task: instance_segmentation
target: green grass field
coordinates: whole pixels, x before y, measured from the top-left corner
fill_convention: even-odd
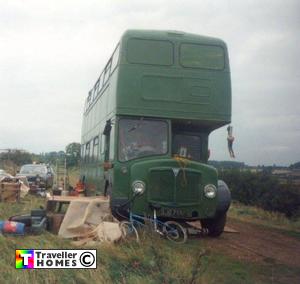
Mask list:
[[[0,249],[1,253],[0,264],[0,283],[132,283],[252,283],[292,283],[299,275],[299,271],[293,268],[282,265],[266,264],[262,265],[254,262],[248,262],[230,257],[218,251],[206,241],[199,239],[193,239],[182,245],[178,245],[152,235],[142,239],[140,244],[134,243],[102,244],[97,247],[97,270],[85,270],[81,269],[73,270],[69,269],[53,270],[15,270],[15,249],[19,248],[48,249],[62,249],[73,248],[69,241],[63,240],[52,234],[45,232],[41,235],[33,236],[10,237],[0,235]],[[0,220],[3,220],[15,214],[23,214],[29,212],[33,208],[37,208],[45,203],[44,199],[31,196],[27,196],[20,204],[12,203],[0,203]],[[237,215],[236,210],[243,210],[235,204],[231,210],[230,216]],[[252,214],[248,214],[250,221],[255,219]],[[289,226],[287,230],[293,230]],[[278,279],[276,275],[282,275]]]
[[[300,219],[295,220],[291,220],[285,217],[285,215],[277,212],[266,211],[260,208],[250,206],[246,206],[242,204],[234,201],[231,205],[228,216],[232,218],[237,219],[244,222],[250,222],[260,226],[264,226],[272,229],[277,230],[283,233],[300,239]]]

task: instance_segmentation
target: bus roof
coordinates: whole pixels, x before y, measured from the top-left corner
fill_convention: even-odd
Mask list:
[[[218,38],[199,35],[180,31],[170,30],[139,30],[131,29],[133,30],[129,30],[125,31],[122,37],[122,40],[129,38],[136,37],[140,37],[152,39],[159,39],[166,40],[168,39],[173,41],[177,39],[179,41],[184,41],[202,44],[218,45],[227,48],[226,43],[222,40]]]

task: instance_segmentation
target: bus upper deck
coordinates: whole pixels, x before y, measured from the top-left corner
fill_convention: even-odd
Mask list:
[[[219,39],[179,32],[157,31],[129,30],[122,37],[114,52],[94,86],[89,93],[86,103],[85,112],[86,120],[92,120],[87,117],[92,116],[89,112],[105,91],[110,96],[106,98],[106,114],[112,112],[118,115],[131,115],[180,119],[188,119],[196,121],[211,131],[231,121],[231,91],[229,62],[226,44]]]

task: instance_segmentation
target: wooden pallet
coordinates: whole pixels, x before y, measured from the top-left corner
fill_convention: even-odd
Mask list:
[[[18,182],[1,182],[0,185],[0,202],[19,202],[20,200],[20,183]]]

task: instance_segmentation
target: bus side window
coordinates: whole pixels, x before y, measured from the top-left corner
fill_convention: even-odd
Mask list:
[[[96,83],[94,87],[94,93],[93,98],[94,100],[97,96],[99,91],[100,82],[100,78],[99,78]]]
[[[99,138],[98,136],[94,138],[93,143],[93,156],[92,158],[94,162],[97,162],[98,160],[98,150],[99,142]]]
[[[120,45],[118,45],[112,57],[111,72],[112,73],[118,64],[119,59]]]
[[[102,133],[101,137],[100,146],[100,156],[102,161],[104,160],[105,150],[105,146],[104,148],[105,144],[105,137]]]
[[[87,108],[89,108],[92,102],[93,89],[89,91],[89,95],[87,101]]]
[[[101,91],[103,84],[103,71],[100,75],[99,80],[98,78],[99,84],[97,94],[98,96]]]
[[[105,69],[104,77],[103,82],[104,85],[108,80],[110,75],[111,61],[111,59],[106,66]]]
[[[86,163],[89,162],[90,148],[90,142],[86,143],[85,157],[85,161]]]
[[[85,146],[83,143],[81,146],[81,159],[85,158],[84,157],[84,154]]]
[[[109,159],[112,160],[114,159],[114,147],[115,149],[114,144],[114,128],[115,130],[114,124],[111,124],[110,139],[109,144],[110,142],[109,151]]]
[[[89,157],[89,163],[92,163],[93,161],[93,149],[92,148],[93,144],[93,140],[90,141]]]

